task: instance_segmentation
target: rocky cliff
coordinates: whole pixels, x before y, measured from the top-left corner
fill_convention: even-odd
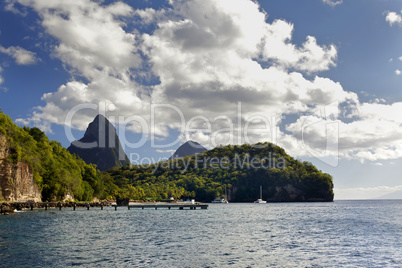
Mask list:
[[[24,162],[18,162],[15,164],[11,162],[7,159],[10,154],[10,149],[6,137],[0,133],[0,199],[2,199],[11,202],[23,202],[28,201],[41,202],[41,193],[38,186],[34,182],[32,169]]]
[[[78,141],[74,141],[68,149],[71,154],[76,154],[88,164],[96,164],[99,170],[104,171],[114,167],[121,167],[129,164],[129,160],[124,151],[117,135],[115,127],[102,115],[99,114],[89,125],[83,137]]]

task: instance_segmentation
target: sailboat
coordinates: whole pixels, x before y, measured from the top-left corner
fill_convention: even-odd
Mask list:
[[[260,186],[260,198],[253,202],[255,203],[264,204],[268,202],[263,200],[262,199],[262,186]]]
[[[227,200],[224,198],[216,198],[212,201],[210,202],[213,203],[227,203],[225,204],[229,203],[228,200]],[[225,188],[225,197],[227,196],[226,189],[226,185]]]

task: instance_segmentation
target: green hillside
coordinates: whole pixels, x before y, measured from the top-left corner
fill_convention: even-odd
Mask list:
[[[121,189],[119,194],[132,199],[143,199],[147,198],[162,199],[172,196],[176,198],[185,197],[192,197],[202,201],[209,201],[225,193],[225,188],[228,192],[228,196],[231,201],[248,202],[256,200],[259,196],[259,185],[263,186],[263,198],[269,201],[333,201],[333,184],[331,176],[320,171],[309,162],[301,162],[286,154],[283,149],[270,143],[260,143],[253,145],[231,146],[219,147],[201,154],[162,162],[147,166],[135,166],[111,169],[104,175],[109,175]]]
[[[101,174],[94,165],[87,165],[83,160],[72,155],[59,143],[55,141],[50,141],[40,129],[25,127],[21,128],[14,124],[10,118],[0,110],[0,133],[6,137],[11,154],[7,161],[14,163],[22,161],[28,164],[32,169],[35,182],[42,191],[42,201],[57,200],[62,200],[69,191],[78,200],[84,201],[91,200],[94,196],[102,198],[106,195],[104,189],[108,186]]]

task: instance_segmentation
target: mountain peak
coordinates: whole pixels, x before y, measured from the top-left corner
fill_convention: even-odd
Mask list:
[[[84,135],[80,140],[72,142],[68,150],[71,153],[79,156],[87,163],[96,164],[99,170],[103,171],[116,166],[120,167],[130,163],[120,143],[115,127],[111,124],[107,118],[100,114],[99,113],[89,125]]]
[[[179,147],[175,152],[170,158],[171,159],[179,158],[191,155],[197,154],[208,150],[196,141],[190,141],[192,140],[188,141]]]
[[[94,119],[94,121],[100,118],[103,118],[107,120],[107,118],[101,114],[98,114]]]
[[[89,125],[83,137],[87,139],[83,141],[86,142],[88,138],[92,139],[87,141],[101,141],[105,138],[109,136],[110,132],[115,133],[116,131],[114,127],[109,121],[107,118],[100,114],[99,113]]]

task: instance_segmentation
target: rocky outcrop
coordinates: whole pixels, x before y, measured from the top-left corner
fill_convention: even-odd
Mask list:
[[[187,142],[180,146],[170,158],[171,159],[179,158],[196,154],[206,151],[207,151],[207,149],[197,142],[193,141],[187,141]]]
[[[115,128],[104,116],[99,114],[89,125],[84,135],[84,137],[77,141],[72,142],[71,146],[67,150],[72,154],[76,154],[88,164],[95,164],[99,170],[104,171],[113,167],[121,167],[129,164],[130,162],[123,149],[117,134]]]
[[[24,162],[12,163],[7,159],[10,154],[10,149],[6,137],[0,134],[0,199],[2,199],[11,202],[23,202],[28,201],[41,202],[41,193],[38,186],[36,185],[34,181],[32,169]]]

